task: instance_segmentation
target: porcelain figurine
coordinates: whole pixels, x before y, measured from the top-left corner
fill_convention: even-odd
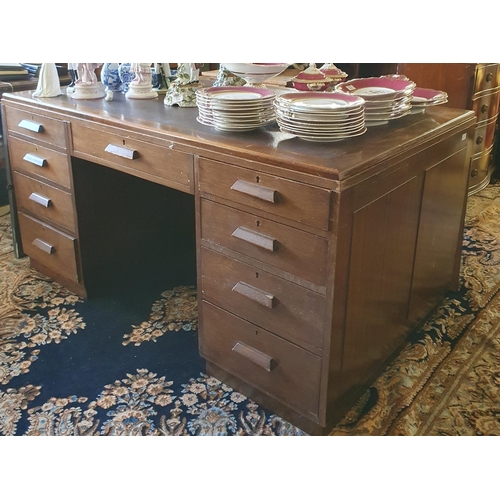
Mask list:
[[[54,97],[62,94],[60,84],[59,77],[55,63],[42,63],[40,70],[39,77],[36,90],[32,94],[33,97]]]
[[[68,72],[70,76],[71,80],[71,81],[66,90],[67,94],[69,94],[73,93],[75,89],[74,89],[76,82],[78,78],[77,69],[77,63],[68,63]]]
[[[104,63],[101,72],[101,81],[105,87],[106,94],[105,99],[107,101],[113,100],[114,92],[121,90],[122,83],[121,83],[119,75],[119,63]]]
[[[100,67],[103,63],[77,63],[77,68],[78,78],[75,83],[74,92],[69,95],[74,99],[96,99],[105,97],[106,94],[104,86],[101,82],[99,82],[95,73],[95,70]]]
[[[225,68],[223,64],[220,64],[217,76],[215,81],[212,86],[216,87],[225,86],[242,86],[246,85],[246,81],[242,78],[235,75]]]
[[[196,107],[196,90],[202,86],[199,80],[199,74],[202,63],[178,63],[176,78],[171,84],[165,95],[164,104],[169,106],[176,105],[183,107]]]
[[[131,82],[135,77],[135,73],[131,71],[131,63],[121,63],[119,67],[119,76],[121,83],[121,91],[125,94],[128,90]]]
[[[134,79],[130,83],[129,88],[125,95],[127,98],[136,99],[147,99],[156,98],[159,94],[153,89],[152,82],[152,63],[132,63],[130,69],[135,75]]]
[[[170,82],[172,78],[172,74],[169,63],[154,63],[153,72],[153,88],[160,94],[165,94],[170,86]]]

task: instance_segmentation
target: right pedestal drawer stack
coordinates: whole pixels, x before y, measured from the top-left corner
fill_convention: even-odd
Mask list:
[[[331,194],[329,190],[262,173],[206,159],[199,159],[199,174],[201,225],[200,231],[201,243],[199,254],[202,301],[201,319],[204,333],[200,339],[200,350],[206,359],[314,421],[318,421],[325,312],[325,295],[327,280],[329,210]]]

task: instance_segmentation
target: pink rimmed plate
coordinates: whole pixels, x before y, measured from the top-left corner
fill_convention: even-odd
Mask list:
[[[335,92],[300,92],[284,94],[276,97],[276,101],[282,106],[284,106],[294,111],[305,111],[310,113],[315,112],[342,112],[348,109],[363,107],[365,101],[361,97],[348,95]]]
[[[271,91],[263,88],[253,87],[225,86],[223,87],[212,87],[204,90],[204,93],[208,96],[213,99],[232,101],[252,101],[266,99],[273,99],[276,95]]]
[[[365,99],[372,100],[382,100],[394,98],[407,94],[411,94],[417,85],[412,81],[408,80],[373,77],[350,80],[339,84],[334,89],[352,95],[360,96]]]

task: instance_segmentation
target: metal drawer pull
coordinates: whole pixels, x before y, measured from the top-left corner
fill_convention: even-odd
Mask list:
[[[275,298],[273,295],[266,292],[246,283],[239,281],[241,282],[236,283],[231,290],[258,303],[270,309],[274,307],[276,303]]]
[[[47,165],[47,160],[44,158],[35,155],[30,153],[28,153],[22,159],[26,161],[40,167],[43,167]]]
[[[33,243],[32,244],[49,255],[54,253],[55,251],[55,247],[37,238],[33,241]]]
[[[274,369],[277,365],[276,361],[271,357],[264,353],[252,347],[238,341],[231,350],[245,357],[248,360],[264,369],[269,372]]]
[[[242,227],[238,227],[232,234],[232,236],[269,251],[273,252],[277,250],[277,246],[278,242],[273,238],[269,236],[261,234],[246,228]]]
[[[34,132],[39,133],[43,131],[43,125],[38,123],[27,120],[22,120],[18,125],[18,127],[26,129]]]
[[[30,200],[41,205],[45,207],[49,207],[51,204],[51,199],[44,196],[35,192],[33,192],[29,197]]]
[[[277,200],[277,191],[260,185],[242,180],[237,180],[231,187],[231,189],[254,197],[268,202],[275,203]]]
[[[128,159],[136,159],[140,156],[137,150],[126,148],[121,146],[117,146],[112,144],[109,144],[105,149],[105,151],[114,155],[122,157]]]

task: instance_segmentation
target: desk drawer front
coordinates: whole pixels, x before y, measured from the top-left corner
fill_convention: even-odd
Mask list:
[[[76,240],[72,237],[54,229],[49,226],[19,212],[19,221],[23,250],[27,255],[61,275],[73,281],[78,281],[78,276],[76,254]]]
[[[66,126],[65,122],[56,119],[22,110],[17,109],[6,106],[5,109],[7,127],[10,132],[14,132],[49,144],[58,146],[66,149],[67,145],[66,140]]]
[[[23,209],[64,227],[71,232],[75,233],[76,229],[75,218],[71,194],[14,171],[14,182],[16,197],[16,202],[19,208]]]
[[[329,227],[330,191],[247,169],[206,159],[200,157],[199,166],[199,175],[200,191],[204,192],[254,208],[264,210],[268,213],[296,221],[326,231]]]
[[[11,164],[13,169],[22,171],[48,179],[69,189],[71,185],[70,176],[70,170],[68,156],[50,149],[27,142],[13,137],[9,137],[9,155]]]
[[[76,121],[72,124],[74,152],[76,156],[82,153],[84,158],[90,157],[97,163],[104,163],[126,172],[135,171],[142,172],[148,176],[163,179],[165,184],[192,193],[193,189],[192,183],[194,163],[193,155],[153,144],[129,138],[116,133],[94,129],[82,123]]]
[[[202,279],[202,292],[205,299],[288,340],[298,342],[304,347],[311,345],[322,349],[323,343],[323,321],[325,309],[325,300],[323,296],[258,269],[203,247],[201,251]]]
[[[205,302],[202,302],[204,331],[201,341],[201,351],[206,358],[230,373],[239,377],[244,381],[280,400],[291,407],[314,416],[318,416],[321,358],[239,318]]]
[[[202,239],[206,240],[248,256],[319,285],[326,285],[326,273],[328,242],[324,238],[271,221],[267,219],[221,205],[217,203],[202,199],[201,203],[202,223],[201,233]]]

